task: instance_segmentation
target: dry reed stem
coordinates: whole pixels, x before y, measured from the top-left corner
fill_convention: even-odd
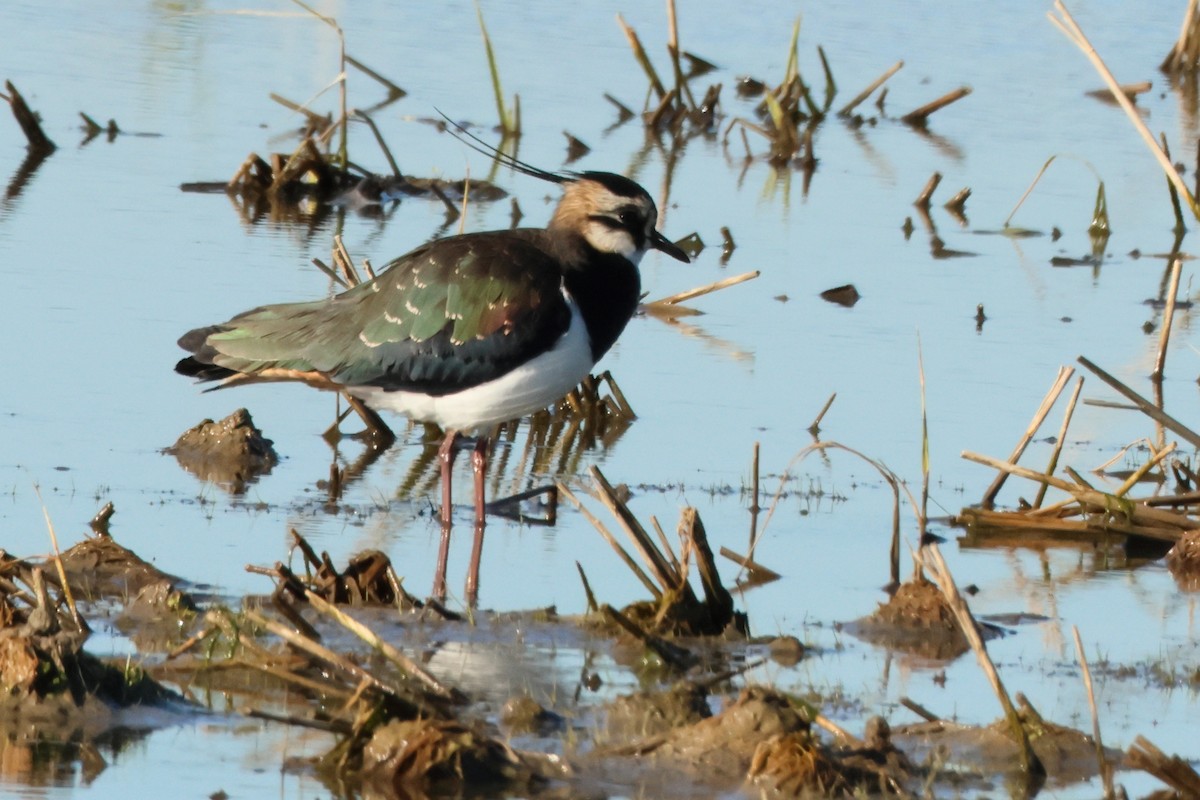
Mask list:
[[[1084,376],[1080,376],[1068,402],[1053,450],[1045,471],[1046,475],[1052,475],[1056,469],[1064,444],[1069,426],[1084,383]],[[1034,509],[1040,508],[1044,499],[1049,484],[1043,483],[1039,489],[1033,504]]]
[[[468,698],[455,688],[445,685],[430,673],[402,653],[392,645],[381,638],[372,630],[311,590],[306,588],[305,597],[316,610],[331,617],[345,628],[368,644],[401,671],[417,680],[436,696],[455,703],[465,702]]]
[[[396,98],[405,96],[407,93],[400,87],[376,71],[368,67],[356,59],[346,54],[344,57],[345,62],[379,83],[386,88],[390,97]]]
[[[1135,107],[1128,97],[1120,90],[1120,86],[1061,0],[1055,0],[1054,9],[1062,17],[1056,17],[1053,12],[1048,12],[1048,17],[1085,55],[1101,77],[1128,118],[1151,151],[1168,178],[1182,197],[1186,198],[1189,208],[1195,217],[1200,221],[1200,206],[1152,134],[1140,118]]]
[[[1169,73],[1186,70],[1194,70],[1200,55],[1200,37],[1196,30],[1200,17],[1197,13],[1199,4],[1197,0],[1189,0],[1181,26],[1180,34],[1169,53],[1160,66],[1161,70]]]
[[[667,92],[648,57],[636,33],[625,21],[618,12],[616,18],[633,51],[635,58],[642,67],[648,78],[652,89],[660,100],[666,97]]]
[[[1029,426],[1009,457],[1008,461],[1013,464],[1017,463],[1043,422],[1075,370],[1069,367],[1060,367],[1056,380],[1042,401]],[[1007,478],[1007,473],[1001,472],[993,481],[983,496],[981,504],[986,508],[992,507],[996,497]]]
[[[949,606],[954,613],[961,629],[975,653],[980,666],[996,694],[1020,748],[1022,765],[1027,774],[1045,775],[1045,770],[1033,749],[1027,732],[986,649],[977,624],[965,600],[959,592],[952,575],[936,543],[931,543],[918,551],[917,558],[924,566],[941,590]]]
[[[76,628],[81,631],[86,630],[73,598],[70,586],[68,582],[55,530],[49,513],[40,492],[40,486],[35,482],[33,487],[42,509],[53,551],[56,570],[61,584],[61,590],[64,596]]]
[[[1123,481],[1120,487],[1112,493],[1120,498],[1128,493],[1150,470],[1156,466],[1165,458],[1176,450],[1177,442],[1171,442],[1170,444],[1158,451]]]
[[[761,275],[761,271],[756,270],[729,277],[698,287],[642,304],[647,311],[666,306],[671,306],[755,279]]]
[[[1092,677],[1079,631],[1077,626],[1072,625],[1072,630],[1077,656],[1080,663],[1084,685],[1086,690],[1093,726],[1093,736],[1098,764],[1098,770],[1105,787],[1104,798],[1110,798],[1114,796],[1111,776],[1112,772],[1105,756],[1102,741],[1098,710]]]
[[[686,569],[686,557],[684,563],[681,567],[680,559],[676,557],[671,547],[664,530],[655,515],[650,515],[650,521],[651,525],[655,532],[660,545],[661,551],[670,562],[676,573],[682,580],[686,579],[685,573]]]
[[[645,563],[665,592],[680,588],[679,576],[654,545],[644,528],[623,502],[616,496],[616,492],[598,468],[593,465],[588,471],[598,491],[599,498],[624,529]]]
[[[667,48],[671,58],[675,81],[676,95],[681,97],[686,95],[688,108],[692,109],[696,108],[695,100],[684,76],[680,59],[680,51],[678,33],[677,12],[675,0],[667,0],[668,30],[668,37]]]
[[[855,108],[869,97],[875,90],[889,79],[904,66],[904,61],[900,60],[877,78],[840,110],[836,113],[838,117],[846,117],[850,116]]]
[[[1131,401],[1145,414],[1155,421],[1172,431],[1196,447],[1200,447],[1200,435],[1160,409],[1119,380],[1083,356],[1079,356],[1077,360],[1085,367],[1095,374],[1111,387]]]
[[[290,645],[323,661],[331,666],[352,676],[359,681],[366,680],[382,691],[399,699],[406,699],[408,695],[398,687],[390,684],[349,659],[297,633],[288,627],[253,610],[244,610],[244,614],[247,619],[282,639]]]
[[[722,545],[718,550],[722,556],[732,561],[751,573],[752,577],[757,580],[770,581],[776,580],[782,577],[779,573],[752,559],[742,555]]]
[[[1154,370],[1151,374],[1151,378],[1157,382],[1163,380],[1168,345],[1174,316],[1181,273],[1182,260],[1177,257],[1172,260],[1172,267],[1163,316],[1163,321],[1160,333],[1159,346]]]
[[[942,179],[942,175],[938,172],[934,172],[929,179],[917,197],[914,201],[913,205],[921,209],[929,209],[931,197]]]
[[[371,130],[391,169],[393,177],[400,180],[403,176],[398,164],[395,160],[380,131],[373,119],[366,113],[360,110],[355,110],[355,116],[365,122]]]
[[[1144,737],[1139,735],[1127,751],[1127,763],[1131,766],[1149,773],[1170,786],[1177,791],[1176,797],[1189,798],[1200,797],[1200,775],[1183,759],[1178,756],[1168,756]]]
[[[807,430],[815,436],[820,429],[819,426],[824,417],[832,405],[836,398],[837,393],[833,392],[827,400]]]
[[[557,480],[556,485],[561,496],[567,499],[601,535],[609,544],[626,565],[653,596],[656,601],[662,597],[662,590],[645,573],[602,522],[592,514],[563,482]]]
[[[964,86],[950,92],[904,115],[900,118],[902,122],[919,127],[925,125],[929,116],[942,108],[955,102],[970,94],[973,89]]]
[[[674,644],[661,637],[655,635],[644,630],[627,616],[608,604],[604,604],[601,608],[601,612],[609,619],[614,622],[644,645],[652,650],[668,665],[680,670],[687,670],[697,662],[697,657],[687,649]]]
[[[1160,511],[1140,500],[1130,500],[1079,485],[1007,462],[963,450],[961,457],[1013,475],[1035,481],[1047,483],[1074,496],[1076,501],[1100,513],[1125,515],[1130,524],[1125,525],[1109,521],[1104,522],[1103,529],[1134,534],[1171,542],[1177,541],[1182,532],[1200,528],[1200,522],[1182,514]],[[1045,520],[1039,517],[1039,524]]]

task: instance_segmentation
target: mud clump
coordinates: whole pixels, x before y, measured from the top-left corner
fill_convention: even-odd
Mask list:
[[[500,724],[508,734],[534,734],[547,735],[565,726],[565,721],[560,715],[548,710],[529,696],[514,696],[505,702],[500,713]]]
[[[248,485],[269,472],[279,462],[272,441],[264,437],[261,430],[256,428],[248,411],[241,407],[225,418],[215,422],[208,418],[182,434],[175,444],[164,451],[173,455],[184,469],[202,480],[212,482],[235,494],[243,494]]]
[[[957,657],[970,648],[952,611],[937,586],[922,576],[900,585],[886,603],[882,603],[871,615],[847,624],[846,629],[854,635],[873,644],[933,659],[948,660]]]
[[[1200,530],[1185,531],[1167,554],[1166,563],[1169,571],[1181,590],[1191,592],[1200,591]]]
[[[614,742],[627,741],[634,738],[660,735],[677,728],[695,724],[712,716],[707,700],[708,694],[706,689],[690,681],[681,681],[664,691],[646,691],[618,697],[605,708],[606,738]]]

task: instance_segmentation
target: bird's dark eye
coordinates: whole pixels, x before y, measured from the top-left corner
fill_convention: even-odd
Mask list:
[[[619,210],[617,216],[623,226],[631,229],[638,226],[639,216],[636,210],[628,207]]]

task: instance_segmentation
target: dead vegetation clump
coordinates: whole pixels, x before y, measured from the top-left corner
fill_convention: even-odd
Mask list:
[[[740,637],[748,636],[749,626],[747,615],[735,610],[732,596],[722,584],[703,524],[695,508],[683,508],[677,532],[680,543],[679,555],[673,551],[656,519],[650,518],[658,540],[652,538],[645,527],[630,510],[621,491],[611,485],[596,466],[589,470],[598,497],[625,531],[645,565],[644,570],[599,520],[585,508],[569,487],[559,481],[557,491],[583,513],[652,596],[651,600],[635,603],[620,612],[605,605],[603,611],[608,624],[616,624],[654,649],[664,660],[677,666],[689,665],[691,657],[661,637],[715,636],[728,633]],[[590,611],[601,611],[584,572],[579,566]],[[688,580],[693,561],[699,575],[703,596],[702,600]]]
[[[54,730],[103,730],[110,715],[108,710],[135,705],[160,705],[178,698],[134,666],[114,667],[82,650],[91,632],[66,593],[54,590],[41,567],[10,556],[0,549],[0,717],[6,724],[39,723],[44,733]]]
[[[376,729],[363,749],[361,767],[357,777],[367,793],[377,792],[386,797],[424,796],[428,793],[460,793],[469,788],[471,793],[501,786],[508,792],[531,788],[543,782],[554,762],[546,757],[522,753],[457,721],[419,720],[393,720]]]

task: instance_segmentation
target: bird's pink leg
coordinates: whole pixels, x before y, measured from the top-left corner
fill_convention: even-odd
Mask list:
[[[485,482],[489,443],[487,437],[480,437],[477,441],[472,456],[472,464],[474,476],[475,500],[475,512],[474,537],[465,590],[466,602],[471,606],[475,606],[478,590],[478,578],[486,520],[485,495]]]
[[[438,458],[441,463],[442,497],[441,520],[441,533],[433,591],[435,597],[444,598],[446,594],[446,586],[445,582],[452,521],[452,502],[451,475],[455,452],[454,447],[459,435],[456,431],[448,430],[438,452]]]

